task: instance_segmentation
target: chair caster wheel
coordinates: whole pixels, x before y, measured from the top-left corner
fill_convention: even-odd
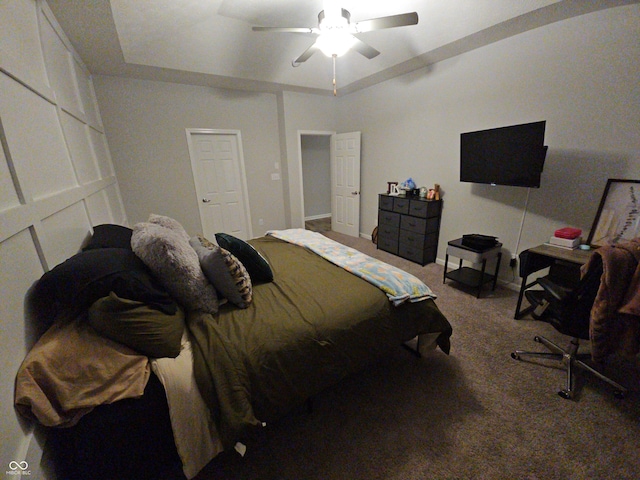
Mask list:
[[[541,340],[539,336],[535,336],[534,339],[535,342],[540,343],[541,343]]]
[[[515,352],[513,352],[510,354],[512,358],[516,360],[520,360],[520,356]]]
[[[614,393],[614,397],[617,399],[624,399],[626,396],[626,392],[618,390],[617,389]]]
[[[572,392],[566,390],[562,390],[558,392],[558,394],[559,396],[565,399],[572,399]]]

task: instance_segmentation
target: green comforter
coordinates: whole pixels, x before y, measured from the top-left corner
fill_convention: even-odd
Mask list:
[[[441,332],[437,343],[446,354],[449,350],[450,324],[431,299],[394,307],[382,290],[303,248],[269,236],[250,241],[267,258],[274,274],[274,282],[254,285],[252,302],[248,309],[240,309],[229,304],[222,306],[216,316],[195,311],[188,314],[188,325],[192,334],[195,376],[200,392],[211,409],[224,445],[230,447],[266,422],[273,421],[327,387],[358,371],[386,352],[421,333]]]

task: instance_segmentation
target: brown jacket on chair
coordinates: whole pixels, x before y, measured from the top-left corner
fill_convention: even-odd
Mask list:
[[[632,357],[640,352],[640,238],[636,238],[630,241],[611,246],[604,246],[597,249],[583,268],[583,272],[587,271],[592,263],[601,257],[603,266],[603,273],[599,289],[591,311],[590,328],[590,336],[592,347],[592,357],[594,361],[602,361],[607,356],[613,353],[618,353],[627,358]]]

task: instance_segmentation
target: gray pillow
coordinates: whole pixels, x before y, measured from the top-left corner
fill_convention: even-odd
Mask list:
[[[151,223],[160,225],[173,231],[179,235],[188,242],[190,237],[182,225],[176,220],[170,217],[156,214],[151,214],[148,219],[148,222]]]
[[[241,308],[247,308],[252,300],[252,285],[248,272],[239,260],[229,252],[212,243],[199,235],[190,239],[190,243],[198,255],[201,267],[208,280],[212,283],[219,295],[225,298],[235,305]]]
[[[208,281],[201,269],[197,253],[180,234],[158,224],[143,222],[134,225],[131,243],[133,251],[147,266],[153,273],[157,279],[175,299],[179,303],[188,311],[199,310],[212,314],[217,312],[219,303],[215,289]]]

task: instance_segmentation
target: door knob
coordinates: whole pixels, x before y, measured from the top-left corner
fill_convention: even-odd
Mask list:
[[[350,193],[353,195],[358,195],[359,193],[359,191],[354,191]]]
[[[209,203],[211,200],[207,198],[203,198],[202,201],[204,203]]]

